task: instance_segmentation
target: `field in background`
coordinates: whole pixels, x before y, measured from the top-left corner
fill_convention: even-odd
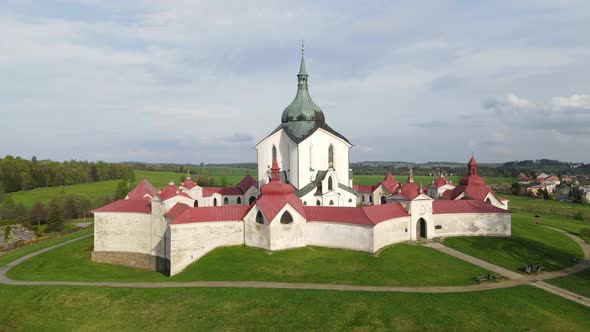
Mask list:
[[[354,175],[354,184],[367,185],[372,185],[383,180],[385,175]],[[508,183],[510,184],[515,181],[515,179],[506,177],[484,177],[484,179],[488,185],[495,184]],[[414,183],[418,184],[422,183],[425,187],[431,184],[433,180],[439,176],[414,176]],[[408,178],[408,174],[402,174],[400,175],[394,175],[397,181],[403,183],[407,182]],[[447,179],[452,181],[456,185],[459,183],[460,177],[456,176],[448,176]]]

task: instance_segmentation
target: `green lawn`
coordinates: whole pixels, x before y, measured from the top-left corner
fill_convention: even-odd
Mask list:
[[[590,298],[590,269],[587,269],[578,273],[549,280],[547,282],[554,285],[558,286],[584,296]]]
[[[559,270],[574,264],[573,257],[583,257],[582,251],[578,244],[563,234],[534,223],[533,217],[516,213],[512,217],[512,237],[465,237],[449,238],[445,240],[444,244],[450,247],[494,264],[516,271],[523,266],[533,263],[540,263],[544,265],[547,271]]]
[[[482,269],[426,247],[403,244],[394,245],[380,252],[377,257],[366,253],[352,251],[322,248],[304,248],[268,253],[261,249],[239,246],[218,248],[190,266],[182,273],[170,278],[155,272],[149,272],[115,265],[94,263],[90,259],[93,241],[89,238],[56,249],[33,258],[14,267],[8,274],[11,278],[21,280],[113,281],[195,281],[199,280],[214,281],[272,281],[400,286],[451,285],[467,285],[477,283],[470,278],[488,272]]]
[[[489,331],[588,331],[590,327],[590,309],[530,286],[471,293],[434,294],[350,292],[302,290],[240,289],[217,288],[213,289],[182,288],[162,289],[99,288],[83,287],[12,287],[0,285],[0,326],[7,330],[80,330],[91,331],[202,330],[300,331],[315,330],[349,330],[372,331],[376,330]]]
[[[510,200],[509,205],[511,209],[523,212],[528,212],[540,214],[556,214],[566,216],[573,216],[576,212],[581,212],[585,218],[589,227],[590,227],[590,204],[574,204],[550,200],[535,199],[528,197],[509,195],[502,194],[502,196]]]
[[[0,257],[0,267],[5,265],[12,261],[28,254],[62,242],[76,238],[93,233],[93,228],[88,228],[75,233],[69,234],[62,237],[49,240],[38,243],[27,247],[4,253]]]

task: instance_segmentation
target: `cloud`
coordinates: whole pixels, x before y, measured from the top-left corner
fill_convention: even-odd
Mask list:
[[[502,121],[509,126],[541,129],[555,133],[561,136],[577,136],[586,139],[590,132],[590,95],[574,95],[567,97],[553,97],[549,103],[535,103],[523,98],[519,97],[514,94],[509,94],[501,97],[490,98],[482,102],[483,107],[488,110],[495,112]]]

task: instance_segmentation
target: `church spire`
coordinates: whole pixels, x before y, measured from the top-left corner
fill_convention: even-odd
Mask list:
[[[304,58],[304,44],[302,40],[301,53],[301,59],[299,73],[297,74],[298,78],[298,84],[301,85],[307,85],[307,79],[308,75],[306,71],[306,68]]]
[[[474,155],[472,154],[471,158],[467,165],[468,167],[468,175],[477,175],[477,163],[474,158]]]

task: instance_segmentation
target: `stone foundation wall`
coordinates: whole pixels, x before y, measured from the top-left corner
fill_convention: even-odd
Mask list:
[[[97,251],[93,251],[91,255],[91,260],[98,263],[105,263],[125,266],[135,268],[160,272],[169,275],[169,260],[158,256],[154,256],[146,254],[127,252]]]

